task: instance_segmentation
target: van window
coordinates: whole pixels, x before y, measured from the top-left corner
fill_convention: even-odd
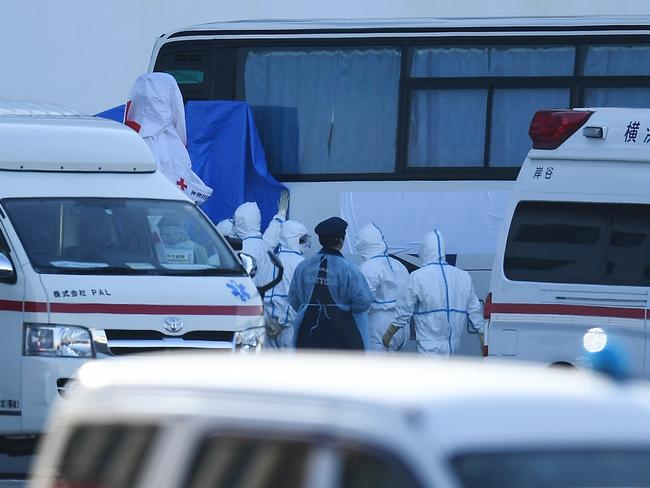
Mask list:
[[[309,488],[317,478],[322,485],[334,488],[414,488],[418,486],[410,472],[390,456],[361,448],[339,447],[325,443],[317,443],[304,440],[293,440],[229,436],[217,436],[207,440],[197,451],[198,456],[189,471],[189,482],[184,485],[190,488]],[[328,479],[330,483],[324,483],[324,478]]]
[[[35,270],[40,273],[81,274],[187,275],[244,274],[243,270],[209,221],[190,203],[181,201],[81,198],[54,198],[7,199],[3,201],[6,211]]]
[[[340,451],[342,462],[342,472],[340,478],[340,488],[415,488],[417,485],[410,472],[392,458],[376,453],[353,449],[345,449]]]
[[[137,479],[156,433],[156,427],[143,425],[94,425],[79,427],[71,434],[55,474],[56,480],[55,486],[80,487],[127,488],[136,486]]]
[[[640,286],[650,286],[650,205],[629,204],[528,201],[518,203],[509,229],[504,258],[504,273],[509,280],[559,283],[577,283]]]
[[[650,450],[637,450],[607,449],[588,451],[522,452],[512,453],[474,453],[455,457],[452,461],[453,468],[464,488],[496,488],[545,487],[581,488],[594,487],[606,488],[615,487],[650,487]]]

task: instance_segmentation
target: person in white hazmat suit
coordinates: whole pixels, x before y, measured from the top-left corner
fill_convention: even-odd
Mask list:
[[[236,209],[233,220],[233,229],[235,236],[242,240],[242,252],[249,255],[255,259],[257,270],[256,274],[253,278],[253,282],[257,287],[261,287],[271,282],[274,278],[274,272],[275,268],[268,254],[269,251],[273,251],[279,244],[280,232],[285,220],[288,207],[288,193],[283,192],[278,205],[278,211],[262,236],[261,229],[261,216],[259,208],[255,202],[245,202]]]
[[[235,237],[234,230],[234,223],[233,219],[223,219],[218,222],[216,226],[217,230],[222,236],[234,238]]]
[[[382,336],[393,320],[397,296],[407,286],[409,275],[407,269],[397,260],[388,256],[388,246],[381,231],[375,224],[371,223],[363,227],[359,232],[356,243],[357,252],[366,260],[360,265],[360,270],[366,279],[373,295],[373,300],[368,311],[369,345],[369,350],[385,351],[386,347],[382,343]],[[403,327],[398,330],[391,340],[388,349],[394,351],[401,349],[409,338],[410,327]]]
[[[304,260],[303,253],[309,249],[311,238],[304,225],[296,221],[288,220],[283,225],[280,234],[280,246],[277,252],[277,256],[282,264],[284,270],[281,282],[269,291],[265,297],[264,306],[267,319],[267,346],[273,348],[291,348],[293,344],[293,328],[296,311],[289,305],[288,296],[290,285],[295,269]]]
[[[412,316],[415,324],[417,351],[423,354],[441,356],[452,356],[459,350],[461,335],[468,322],[478,331],[482,343],[482,335],[485,326],[482,314],[482,308],[474,290],[471,278],[468,273],[446,263],[445,256],[445,243],[440,231],[435,230],[425,236],[420,246],[419,254],[423,267],[411,273],[407,287],[398,298],[393,322],[383,336],[383,344],[388,345],[396,332],[401,328],[408,327]]]
[[[186,148],[187,140],[184,108],[182,96],[175,79],[167,73],[144,73],[137,78],[131,90],[125,111],[124,123],[138,132],[147,144],[155,157],[158,169],[175,185],[196,203],[202,203],[210,197],[212,190],[192,170],[190,157]]]

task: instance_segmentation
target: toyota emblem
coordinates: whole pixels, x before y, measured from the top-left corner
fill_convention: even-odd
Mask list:
[[[164,320],[163,327],[168,331],[172,333],[176,333],[180,332],[183,328],[184,324],[179,318],[175,317],[169,317]]]

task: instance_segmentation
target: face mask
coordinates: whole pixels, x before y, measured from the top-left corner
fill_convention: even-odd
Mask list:
[[[307,234],[301,237],[299,241],[301,250],[303,252],[305,252],[311,248],[311,236]]]

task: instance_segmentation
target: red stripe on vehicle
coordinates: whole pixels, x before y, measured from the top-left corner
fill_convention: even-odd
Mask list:
[[[42,312],[47,313],[47,303],[39,302],[24,302],[24,308],[25,312]]]
[[[234,316],[254,316],[262,314],[262,307],[257,305],[247,306],[241,306],[237,305],[231,306],[189,305],[161,305],[121,304],[51,303],[51,313],[89,313],[122,314],[163,315],[206,315],[221,316],[225,315]]]
[[[0,310],[5,311],[17,311],[22,312],[23,310],[23,303],[24,302],[20,301],[0,300]]]
[[[512,303],[492,303],[492,313],[530,314],[561,315],[591,316],[641,319],[645,319],[646,313],[645,309],[611,307],[586,306],[578,305],[550,304],[534,304]]]

